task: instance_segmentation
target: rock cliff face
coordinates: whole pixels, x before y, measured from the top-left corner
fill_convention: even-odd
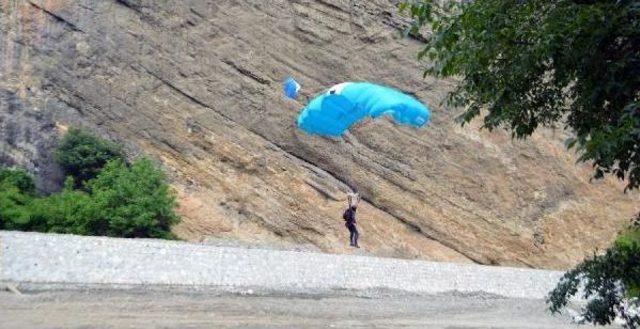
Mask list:
[[[597,248],[604,247],[637,209],[637,195],[624,195],[620,184],[608,181],[589,183],[590,167],[575,165],[575,157],[564,150],[562,131],[542,131],[527,141],[514,141],[505,133],[480,131],[475,126],[460,128],[452,121],[458,111],[439,105],[452,82],[421,77],[421,65],[415,58],[422,41],[401,38],[399,31],[408,21],[398,15],[392,0],[243,0],[0,0],[0,162],[25,166],[39,175],[40,190],[51,192],[62,177],[50,160],[51,145],[68,126],[80,126],[124,143],[132,158],[144,153],[163,163],[178,194],[183,221],[174,231],[185,239],[225,238],[258,243],[307,246],[328,252],[353,252],[346,247],[346,231],[340,218],[348,190],[359,189],[365,200],[359,213],[363,247],[371,254],[387,256],[564,269]],[[280,80],[295,75],[307,97],[337,82],[368,80],[390,85],[415,95],[432,108],[433,124],[421,130],[397,126],[387,120],[361,123],[340,140],[307,136],[294,128],[295,117],[305,101],[286,101],[280,94]]]

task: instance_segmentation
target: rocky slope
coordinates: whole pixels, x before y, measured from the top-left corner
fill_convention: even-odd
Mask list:
[[[286,245],[303,245],[329,252],[349,252],[341,216],[347,190],[358,189],[366,201],[361,209],[362,245],[375,255],[565,269],[593,250],[604,247],[637,209],[638,195],[622,193],[622,185],[609,181],[589,183],[590,167],[575,165],[575,157],[564,151],[562,131],[543,131],[527,141],[512,141],[506,133],[479,131],[476,126],[460,128],[452,121],[458,110],[440,106],[440,101],[453,82],[422,78],[421,65],[415,58],[421,40],[401,39],[399,31],[407,22],[388,0],[244,0],[1,0],[0,9],[0,162],[25,166],[39,175],[42,191],[54,190],[61,177],[50,158],[51,145],[68,126],[80,126],[124,143],[132,157],[146,153],[164,164],[177,191],[183,220],[175,232],[192,241],[209,237]],[[308,136],[294,129],[295,116],[304,103],[284,100],[280,95],[280,80],[289,75],[299,78],[307,97],[337,82],[367,80],[391,85],[417,96],[432,108],[433,124],[422,131],[394,125],[388,120],[361,123],[343,138],[334,140]]]

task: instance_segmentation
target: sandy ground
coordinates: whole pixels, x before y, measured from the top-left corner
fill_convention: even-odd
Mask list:
[[[576,328],[568,316],[552,316],[547,312],[543,301],[510,299],[488,296],[440,295],[436,296],[352,295],[347,294],[315,296],[264,296],[202,292],[131,290],[66,290],[25,293],[21,295],[6,291],[0,293],[0,328],[241,328],[469,328]]]

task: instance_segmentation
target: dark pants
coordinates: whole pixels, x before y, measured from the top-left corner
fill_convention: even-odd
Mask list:
[[[359,233],[357,230],[356,225],[350,224],[352,225],[347,225],[348,230],[349,228],[350,236],[350,245],[353,246],[358,246],[358,243]]]

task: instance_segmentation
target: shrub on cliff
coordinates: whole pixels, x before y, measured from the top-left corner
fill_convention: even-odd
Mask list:
[[[52,194],[46,197],[35,198],[26,206],[29,216],[29,220],[21,225],[20,230],[87,235],[96,235],[96,233],[91,231],[86,228],[86,223],[93,214],[91,196],[87,193],[83,191],[73,189],[73,180],[70,176],[65,182],[65,186],[61,192]]]
[[[35,186],[33,178],[26,171],[19,169],[12,169],[6,168],[4,169],[0,169],[0,185],[12,186],[17,188],[20,192],[31,195],[35,194]]]
[[[151,161],[143,158],[135,161],[130,165],[124,162],[120,149],[113,144],[79,130],[71,130],[58,150],[57,157],[70,166],[65,169],[76,175],[68,177],[62,191],[46,196],[36,196],[33,178],[22,170],[10,169],[0,170],[0,229],[78,234],[83,235],[102,235],[118,237],[145,238],[143,237],[175,239],[169,228],[180,220],[174,210],[176,203],[162,170]],[[80,182],[82,189],[78,188]]]
[[[85,227],[95,234],[112,236],[133,237],[174,238],[170,231],[170,226],[180,221],[174,210],[176,205],[175,198],[171,192],[162,171],[149,160],[144,158],[135,161],[130,167],[121,160],[110,161],[98,175],[87,183],[88,190],[91,195],[91,215]]]
[[[29,218],[27,210],[25,207],[32,199],[32,195],[35,191],[35,186],[32,177],[22,170],[14,169],[0,169],[0,229],[20,229],[19,224],[28,222]]]
[[[65,174],[74,177],[76,187],[82,186],[82,184],[95,177],[102,168],[108,161],[118,159],[124,159],[121,146],[93,135],[80,129],[72,128],[63,138],[54,154],[54,158],[57,164],[64,170]]]

